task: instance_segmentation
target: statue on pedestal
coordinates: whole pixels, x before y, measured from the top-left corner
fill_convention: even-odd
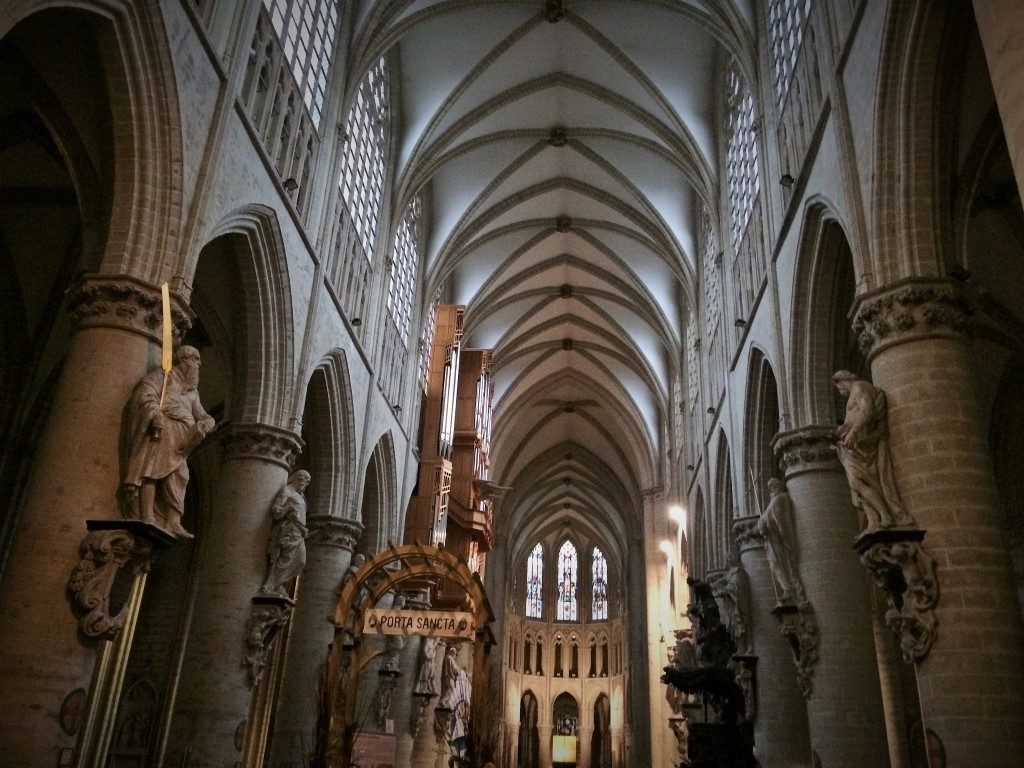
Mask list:
[[[805,589],[799,574],[798,566],[799,552],[794,518],[795,514],[793,502],[782,481],[776,478],[770,478],[768,482],[770,502],[762,512],[753,533],[764,538],[766,554],[772,575],[781,590],[779,598],[780,604],[793,604],[802,605],[807,603]]]
[[[422,639],[420,647],[418,672],[416,681],[413,688],[413,695],[428,697],[436,695],[436,688],[434,680],[435,666],[434,659],[438,640],[434,637],[427,636]]]
[[[304,493],[311,479],[311,474],[303,469],[292,473],[284,487],[278,492],[270,508],[272,528],[268,550],[268,573],[261,590],[261,594],[289,598],[287,586],[303,570],[306,560],[305,540],[308,535],[306,524],[307,505]]]
[[[159,366],[149,372],[136,386],[128,404],[121,442],[122,458],[125,469],[122,478],[123,516],[159,526],[178,538],[189,539],[194,537],[181,525],[186,489],[189,477],[187,458],[216,424],[202,406],[197,390],[200,366],[199,351],[192,346],[180,346],[175,354],[175,365],[167,376]]]
[[[737,652],[744,653],[748,650],[745,616],[747,603],[746,586],[743,573],[737,562],[733,561],[728,568],[713,578],[711,584],[714,595],[718,602],[721,618],[736,646]]]
[[[887,406],[885,393],[847,371],[837,371],[832,378],[833,384],[840,393],[847,398],[845,420],[836,432],[838,456],[849,481],[853,505],[864,513],[866,525],[865,534],[884,528],[913,527],[914,521],[904,507],[896,484],[888,438]]]
[[[442,667],[442,691],[438,702],[437,709],[450,712],[446,735],[457,755],[462,756],[466,750],[469,725],[471,694],[471,685],[468,673],[458,662],[459,645],[448,643]]]

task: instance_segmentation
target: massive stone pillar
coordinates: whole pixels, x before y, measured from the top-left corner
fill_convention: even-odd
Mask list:
[[[313,514],[308,517],[307,561],[299,582],[297,602],[292,615],[290,637],[285,660],[270,749],[270,766],[291,765],[298,756],[308,756],[313,746],[316,715],[316,693],[319,689],[321,670],[334,637],[333,619],[338,597],[338,587],[350,563],[354,549],[362,530],[362,524],[330,514]]]
[[[1024,198],[1024,5],[1018,0],[974,0],[975,15],[987,60],[1009,152],[1020,193]]]
[[[539,744],[539,764],[541,768],[545,768],[552,765],[552,725],[548,724],[538,724]],[[550,711],[545,716],[550,717]]]
[[[224,439],[224,454],[216,500],[200,531],[199,545],[201,549],[196,601],[188,637],[170,733],[169,763],[178,764],[185,754],[205,765],[233,765],[242,759],[253,691],[247,658],[261,650],[249,646],[255,636],[249,623],[255,612],[252,598],[258,594],[266,571],[269,528],[267,509],[286,481],[290,466],[302,444],[295,434],[265,425],[236,423],[228,426]]]
[[[847,768],[883,768],[890,764],[872,628],[868,578],[852,545],[860,530],[846,479],[835,453],[831,427],[809,427],[778,435],[774,444],[795,509],[797,539],[799,543],[799,570],[816,623],[817,637],[808,643],[808,653],[817,655],[808,660],[807,712],[811,746],[823,766],[843,766]],[[793,640],[806,641],[797,634]]]
[[[121,275],[95,275],[87,277],[71,301],[71,319],[76,323],[62,375],[53,395],[50,414],[39,443],[0,588],[0,679],[4,680],[0,703],[0,753],[7,764],[28,768],[57,766],[59,750],[74,748],[76,737],[63,732],[61,725],[79,721],[60,709],[67,696],[78,689],[90,690],[95,662],[108,649],[109,641],[81,641],[66,596],[69,576],[79,561],[79,546],[86,535],[85,519],[120,519],[117,497],[120,482],[119,441],[122,413],[136,383],[160,361],[160,295],[158,287]],[[176,321],[183,322],[186,314],[177,307]]]
[[[580,727],[578,740],[579,750],[577,765],[581,768],[593,768],[594,764],[594,757],[592,754],[592,745],[591,740],[593,733],[593,727]],[[581,712],[581,719],[585,713]]]
[[[774,582],[765,552],[764,540],[753,531],[759,516],[738,519],[735,525],[741,563],[750,583],[750,610],[745,619],[752,654],[756,655],[757,710],[754,725],[756,756],[764,768],[802,768],[811,765],[811,751],[805,702],[798,688],[792,652],[772,613],[778,602]]]
[[[923,546],[927,557],[935,558],[938,586],[937,627],[930,650],[917,661],[917,678],[923,722],[933,751],[945,750],[947,765],[993,768],[1019,764],[1024,750],[1024,629],[1014,592],[1010,559],[1000,521],[996,487],[986,440],[986,427],[973,386],[974,364],[966,335],[968,328],[966,305],[956,286],[948,281],[914,279],[861,297],[854,325],[870,361],[873,383],[886,394],[890,443],[898,486],[905,506],[919,528],[926,530]],[[1014,3],[1008,3],[1009,22],[1020,16]]]

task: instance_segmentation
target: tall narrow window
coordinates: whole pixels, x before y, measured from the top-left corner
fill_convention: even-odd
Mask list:
[[[526,618],[541,618],[543,610],[543,547],[538,543],[530,554],[527,564],[526,587]]]
[[[798,58],[805,27],[811,11],[812,0],[769,0],[768,23],[770,31],[773,60],[773,70],[775,89],[781,102],[789,88]]]
[[[419,256],[421,203],[419,198],[415,198],[408,206],[396,234],[390,273],[387,307],[402,340],[407,344],[411,323],[411,312],[415,291],[415,285]]]
[[[424,394],[428,394],[432,359],[432,351],[436,328],[437,312],[441,294],[440,286],[428,308],[421,333],[421,346],[419,368],[419,384]]]
[[[607,561],[601,550],[595,546],[592,557],[592,620],[606,620],[608,616],[607,581]]]
[[[346,141],[339,182],[344,201],[366,258],[372,260],[375,240],[377,233],[385,172],[390,103],[386,62],[382,57],[370,70],[361,83],[346,121]]]
[[[531,665],[532,661],[531,654],[532,648],[531,641],[527,638],[524,642],[524,652],[523,656],[524,664],[524,674],[531,674]]]
[[[727,115],[728,143],[726,155],[726,170],[731,234],[734,247],[740,242],[750,219],[759,190],[757,135],[753,96],[734,64],[730,68],[727,81]]]
[[[577,617],[577,591],[578,559],[576,547],[567,539],[560,548],[558,559],[558,587],[556,619],[562,621],[575,621]]]
[[[336,0],[263,0],[263,4],[269,16],[274,29],[281,43],[285,58],[311,117],[315,125],[319,125],[325,98],[338,21],[340,3]]]

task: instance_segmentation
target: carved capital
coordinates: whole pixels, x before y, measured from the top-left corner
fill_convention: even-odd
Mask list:
[[[757,527],[760,517],[758,514],[737,519],[733,525],[733,530],[740,553],[756,549],[765,549],[765,543],[763,535],[758,531]]]
[[[291,601],[259,598],[254,598],[254,611],[248,622],[246,639],[247,653],[244,663],[248,671],[250,686],[255,687],[261,679],[281,628],[287,624],[291,614]]]
[[[904,660],[908,663],[918,662],[926,658],[935,639],[938,621],[934,611],[940,595],[935,561],[922,546],[925,530],[904,528],[900,529],[886,529],[863,534],[856,540],[855,547],[863,564],[871,573],[886,597],[889,607],[885,615],[886,624],[897,637]]]
[[[343,518],[333,515],[324,515],[308,515],[307,520],[307,526],[310,532],[307,542],[307,546],[327,546],[340,548],[348,551],[353,552],[363,530],[363,526],[360,522]]]
[[[839,470],[840,468],[834,442],[834,428],[822,426],[809,426],[798,429],[780,433],[773,438],[772,445],[779,464],[786,478],[808,471],[821,470]]]
[[[90,274],[85,277],[75,289],[69,303],[70,314],[77,327],[104,327],[115,328],[139,334],[158,344],[162,342],[162,308],[160,287],[136,278],[123,275],[110,275]],[[175,340],[180,342],[181,337],[191,326],[194,315],[186,303],[176,294],[171,294],[171,301]]]
[[[818,660],[817,648],[820,640],[818,623],[813,610],[809,604],[796,605],[788,603],[776,605],[772,612],[779,622],[782,635],[789,641],[797,673],[798,687],[805,698],[809,699],[813,692],[813,677],[814,667]]]
[[[149,569],[149,560],[153,547],[147,537],[135,535],[127,530],[114,528],[105,530],[89,530],[79,547],[79,561],[70,574],[67,591],[72,610],[78,619],[79,629],[83,636],[94,639],[114,640],[124,627],[126,605],[121,606],[115,615],[111,608],[111,593],[121,570],[127,568],[126,576],[131,579]],[[123,593],[127,596],[128,590],[124,588]]]
[[[890,346],[914,339],[938,336],[962,338],[970,333],[970,318],[974,310],[958,284],[945,279],[909,278],[865,295],[859,299],[853,325],[860,347],[869,357]]]
[[[289,470],[304,447],[304,443],[298,435],[290,431],[266,425],[251,423],[231,423],[224,430],[221,437],[224,448],[224,459],[255,459],[275,463]]]

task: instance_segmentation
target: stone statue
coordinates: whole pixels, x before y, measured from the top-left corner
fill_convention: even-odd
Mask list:
[[[779,603],[801,605],[807,603],[806,593],[798,569],[799,551],[794,519],[795,515],[793,503],[782,481],[776,478],[770,478],[768,482],[770,497],[769,504],[762,512],[755,528],[755,533],[764,539],[767,559],[773,576],[781,591]]]
[[[746,611],[746,585],[743,579],[744,574],[738,564],[734,562],[712,580],[713,593],[718,602],[721,618],[732,637],[739,653],[745,653],[748,649],[744,615]]]
[[[423,638],[420,648],[418,674],[413,689],[413,695],[428,697],[436,694],[436,688],[434,680],[435,672],[435,656],[438,639],[428,636]]]
[[[383,652],[383,659],[382,668],[389,671],[397,671],[400,654],[405,645],[405,637],[401,635],[386,635],[385,648]],[[405,608],[406,598],[404,595],[399,595],[393,600],[392,609],[397,610],[401,610]]]
[[[346,628],[350,635],[354,631],[355,623],[356,608],[362,600],[366,590],[365,585],[361,585],[353,595],[346,620]],[[353,556],[352,560],[341,581],[340,588],[343,589],[348,583],[356,578],[356,574],[365,562],[365,555],[360,553]]]
[[[883,528],[914,526],[913,520],[904,508],[896,483],[888,440],[887,407],[885,393],[847,371],[839,371],[832,376],[833,385],[847,399],[845,420],[836,432],[838,456],[845,470],[850,486],[853,505],[864,513],[867,533]]]
[[[179,347],[175,354],[175,364],[165,383],[163,370],[158,367],[149,372],[136,386],[129,401],[121,441],[121,451],[125,469],[122,481],[123,516],[160,526],[179,538],[190,539],[194,537],[181,525],[186,489],[189,477],[187,458],[216,424],[203,408],[197,391],[200,363],[199,351],[188,345]]]
[[[300,574],[306,562],[305,538],[309,535],[306,525],[306,503],[304,492],[311,479],[310,472],[299,470],[290,475],[287,482],[275,497],[270,509],[272,528],[268,550],[269,567],[266,579],[261,589],[262,594],[289,597],[287,587],[290,581]]]
[[[455,749],[460,752],[464,751],[469,727],[469,711],[471,699],[471,684],[467,673],[458,662],[459,645],[448,643],[442,667],[442,689],[437,707],[443,710],[450,710],[451,714],[449,719],[447,736]]]

